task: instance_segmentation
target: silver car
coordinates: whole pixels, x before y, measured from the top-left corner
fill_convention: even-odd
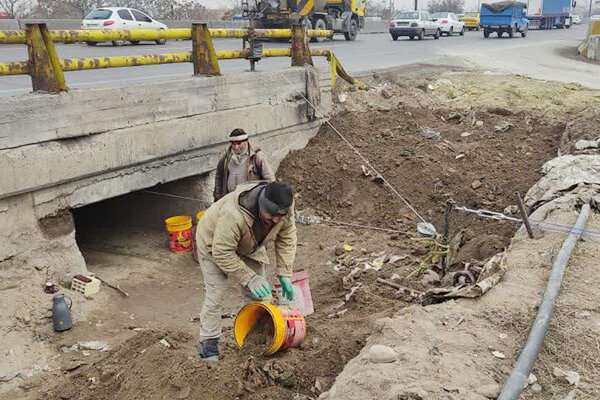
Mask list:
[[[397,40],[401,36],[405,36],[411,39],[418,38],[419,40],[423,40],[425,36],[431,36],[435,39],[439,39],[441,32],[439,24],[435,23],[428,11],[401,11],[394,16],[389,25],[389,32],[393,40]]]

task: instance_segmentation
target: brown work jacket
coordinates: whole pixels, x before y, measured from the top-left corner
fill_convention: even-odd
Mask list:
[[[255,273],[243,262],[243,256],[264,264],[268,264],[269,260],[266,249],[267,243],[274,242],[276,259],[277,275],[291,277],[296,253],[297,239],[293,203],[288,214],[278,223],[273,226],[263,241],[259,244],[253,234],[253,226],[255,219],[251,212],[240,205],[240,195],[254,188],[258,185],[265,185],[266,181],[239,185],[235,191],[226,195],[207,209],[203,217],[198,223],[196,234],[196,242],[199,259],[203,256],[209,256],[213,258],[216,264],[226,275],[231,276],[245,286]]]
[[[249,158],[247,176],[246,182],[261,180],[268,181],[275,181],[275,174],[268,163],[264,154],[260,149],[254,149],[249,142],[248,146]],[[229,163],[232,155],[231,146],[229,146],[227,150],[219,162],[216,169],[215,182],[213,197],[215,202],[220,199],[228,193]]]

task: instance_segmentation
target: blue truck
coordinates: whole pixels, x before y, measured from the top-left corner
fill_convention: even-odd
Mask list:
[[[572,25],[571,13],[576,4],[575,0],[527,0],[528,9],[527,16],[530,22],[530,27],[539,29],[568,28]]]
[[[527,4],[515,1],[502,1],[494,3],[485,3],[481,4],[480,15],[480,24],[483,31],[484,38],[488,38],[490,34],[495,32],[499,38],[506,32],[511,39],[516,34],[520,33],[522,37],[526,37],[527,35],[529,21],[526,17]]]

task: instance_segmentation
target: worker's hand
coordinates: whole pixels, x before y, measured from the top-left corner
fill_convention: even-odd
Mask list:
[[[250,291],[253,297],[258,300],[261,300],[272,295],[272,288],[270,284],[262,275],[256,274],[250,280],[246,286]]]
[[[279,280],[282,288],[282,291],[283,297],[291,301],[293,301],[294,297],[294,287],[292,283],[290,278],[288,277],[279,276]]]

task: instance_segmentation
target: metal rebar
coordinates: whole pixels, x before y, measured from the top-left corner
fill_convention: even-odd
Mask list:
[[[532,368],[540,351],[551,320],[556,300],[559,294],[567,264],[577,242],[580,238],[589,216],[591,207],[586,203],[582,208],[576,222],[562,246],[554,261],[542,303],[531,329],[526,343],[519,356],[515,366],[504,386],[498,400],[517,400],[524,388]]]
[[[534,239],[534,237],[532,229],[525,208],[523,201],[519,193],[520,192],[516,192],[517,202],[520,213],[528,234],[531,239]]]

